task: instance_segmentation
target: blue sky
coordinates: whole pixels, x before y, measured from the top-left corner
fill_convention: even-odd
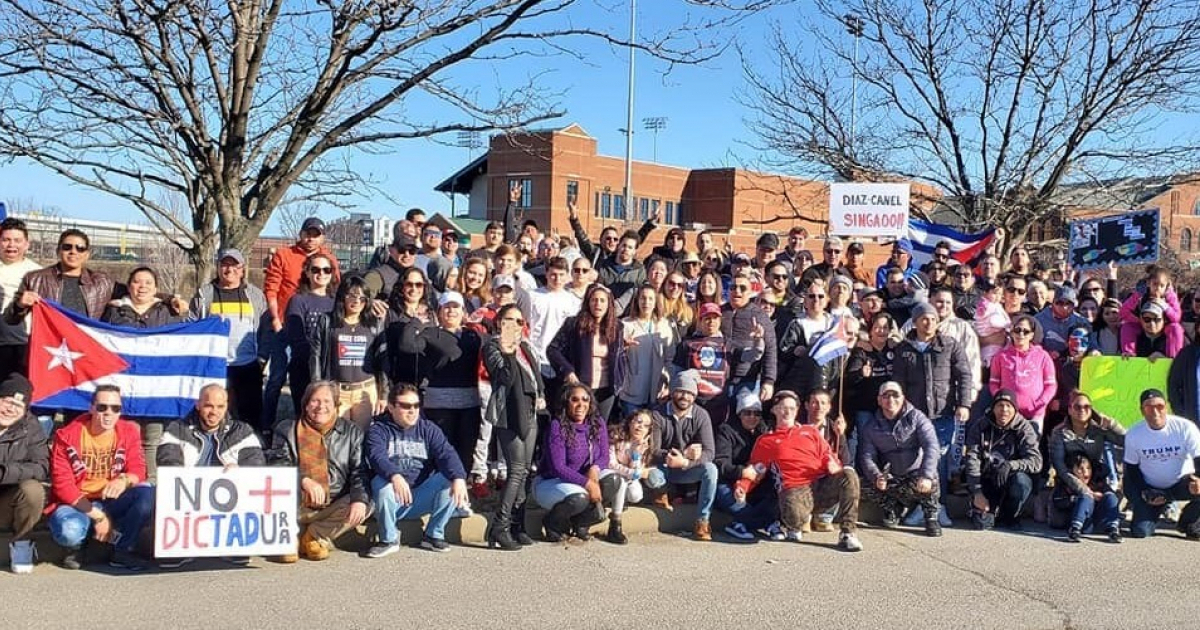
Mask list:
[[[733,95],[744,86],[740,61],[732,48],[723,56],[700,67],[678,66],[664,75],[665,65],[639,54],[635,114],[635,158],[649,160],[652,153],[652,135],[641,130],[644,117],[668,116],[668,128],[658,136],[658,161],[696,168],[733,164],[750,151],[736,142],[746,135],[742,110]],[[565,91],[560,103],[567,115],[543,127],[577,122],[598,139],[602,154],[624,155],[624,136],[618,131],[625,126],[626,52],[601,43],[575,41],[587,58],[586,63],[565,55],[508,62],[499,70],[476,66],[455,73],[458,83],[484,88],[497,82],[543,72],[542,82],[548,89]],[[429,211],[449,211],[449,199],[431,188],[467,162],[467,150],[424,140],[396,142],[384,156],[353,152],[347,155],[353,168],[373,175],[392,198],[361,198],[357,210],[396,217],[409,207],[418,205]],[[35,164],[17,163],[0,166],[0,200],[26,199],[61,208],[65,215],[142,223],[141,215],[125,201],[75,185]],[[677,2],[664,0],[641,0],[638,12],[639,31],[654,32],[678,23]],[[597,0],[597,6],[585,5],[584,19],[624,34],[629,23],[625,0]],[[732,35],[753,46],[772,17],[796,20],[800,10],[793,8],[758,16],[742,24]],[[342,213],[331,207],[322,214],[331,219]],[[263,234],[279,233],[274,220]]]

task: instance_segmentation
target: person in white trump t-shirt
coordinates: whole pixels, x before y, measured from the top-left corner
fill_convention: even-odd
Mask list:
[[[1171,501],[1187,501],[1178,520],[1178,528],[1188,539],[1200,540],[1200,477],[1196,474],[1200,466],[1200,430],[1193,421],[1166,413],[1167,404],[1165,395],[1157,389],[1147,389],[1140,395],[1141,407],[1144,421],[1132,427],[1126,435],[1124,452],[1125,470],[1125,494],[1132,510],[1131,537],[1145,538],[1153,535],[1159,518]]]

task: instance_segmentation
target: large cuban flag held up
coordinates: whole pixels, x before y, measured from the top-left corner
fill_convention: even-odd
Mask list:
[[[996,238],[995,227],[976,233],[964,233],[944,225],[929,223],[915,219],[909,219],[907,236],[913,247],[913,261],[919,267],[932,260],[935,245],[940,241],[947,241],[951,248],[951,257],[960,263],[976,266],[983,254]]]
[[[192,409],[201,389],[211,383],[224,384],[226,377],[226,359],[230,326],[228,321],[215,318],[142,330],[110,325],[73,313],[50,301],[43,300],[33,306],[29,350],[30,379],[34,387],[33,406],[54,409],[88,410],[93,390],[100,384],[117,385],[121,391],[124,417],[182,418]]]

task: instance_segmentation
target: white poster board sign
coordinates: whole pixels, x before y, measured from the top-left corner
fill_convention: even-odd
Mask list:
[[[830,234],[841,236],[876,237],[890,237],[899,238],[905,236],[909,217],[910,185],[906,183],[830,183],[829,230]]]
[[[155,527],[155,554],[156,558],[246,556],[255,555],[270,556],[295,554],[297,549],[298,523],[298,487],[297,470],[293,467],[269,467],[237,468],[227,472],[218,467],[159,467],[157,473]]]

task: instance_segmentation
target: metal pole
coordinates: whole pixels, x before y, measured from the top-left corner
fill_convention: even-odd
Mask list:
[[[857,68],[859,60],[860,39],[864,32],[864,21],[862,17],[854,14],[848,14],[841,18],[848,31],[854,38],[854,48],[852,70],[852,95],[849,144],[852,155],[856,145],[857,90]]]
[[[625,176],[623,196],[623,218],[629,218],[632,196],[632,163],[633,141],[634,94],[635,84],[635,56],[636,50],[634,44],[636,37],[636,0],[630,0],[630,21],[629,44],[626,139]]]

